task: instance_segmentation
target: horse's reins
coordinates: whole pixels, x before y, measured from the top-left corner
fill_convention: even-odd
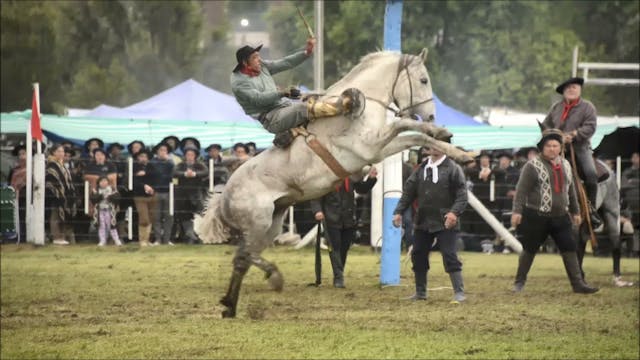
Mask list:
[[[401,58],[399,62],[397,74],[392,87],[392,91],[391,95],[393,102],[399,109],[396,110],[381,100],[369,97],[364,97],[368,100],[371,100],[379,104],[388,110],[392,111],[396,117],[402,116],[406,111],[429,102],[433,101],[433,97],[421,101],[414,104],[413,101],[413,94],[412,83],[408,68],[411,63],[409,55],[402,54]],[[400,109],[395,98],[395,91],[398,80],[402,71],[406,71],[409,84],[410,94],[410,105],[406,107]]]

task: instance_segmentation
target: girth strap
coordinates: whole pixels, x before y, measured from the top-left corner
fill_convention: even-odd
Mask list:
[[[332,171],[338,178],[343,179],[347,178],[351,175],[337,160],[328,150],[325,146],[316,139],[315,135],[309,133],[306,129],[302,127],[291,129],[294,135],[295,136],[300,135],[304,137],[307,144],[323,161]]]

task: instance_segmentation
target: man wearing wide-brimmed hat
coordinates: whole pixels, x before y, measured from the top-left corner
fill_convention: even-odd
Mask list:
[[[315,38],[308,38],[305,49],[281,59],[272,61],[264,60],[260,57],[261,44],[254,48],[250,46],[244,46],[236,51],[237,66],[233,69],[230,80],[233,93],[239,103],[247,114],[260,122],[266,130],[277,135],[274,144],[285,147],[291,139],[289,129],[300,126],[311,120],[318,118],[335,116],[343,113],[347,113],[358,106],[357,101],[357,90],[349,89],[333,103],[313,100],[306,102],[293,102],[288,99],[299,99],[301,95],[300,90],[294,87],[283,90],[278,89],[272,75],[295,67],[311,56],[315,43]]]
[[[578,246],[572,235],[572,221],[577,227],[582,222],[569,162],[561,156],[565,133],[557,129],[549,129],[542,132],[542,137],[537,146],[541,153],[525,164],[520,175],[513,204],[511,223],[522,235],[523,250],[520,256],[513,291],[518,292],[523,291],[528,273],[538,250],[548,236],[552,237],[561,254],[567,274],[574,292],[588,294],[598,292],[597,288],[589,286],[583,279],[576,251]]]
[[[562,95],[563,99],[552,106],[543,122],[543,127],[559,129],[563,132],[563,140],[569,151],[568,144],[572,144],[579,173],[584,183],[591,209],[591,224],[597,228],[602,222],[595,210],[596,199],[598,189],[596,168],[593,160],[590,140],[596,130],[597,124],[597,112],[595,106],[587,100],[581,98],[581,93],[584,83],[584,79],[579,77],[571,77],[556,87],[556,92]],[[565,152],[567,157],[571,156],[569,152]]]

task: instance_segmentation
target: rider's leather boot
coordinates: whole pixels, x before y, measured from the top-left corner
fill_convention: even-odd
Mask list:
[[[570,281],[572,288],[575,293],[590,294],[597,292],[599,290],[597,287],[593,287],[587,284],[583,279],[581,272],[581,270],[576,253],[577,252],[563,252],[561,254],[567,275]]]
[[[343,114],[350,114],[361,106],[361,101],[362,93],[356,89],[347,89],[334,101],[319,101],[314,98],[310,98],[307,103],[307,107],[310,120],[327,117],[331,117]]]
[[[594,207],[590,201],[589,204],[590,221],[593,229],[595,229],[601,226],[602,224],[602,220],[599,215],[597,211]]]

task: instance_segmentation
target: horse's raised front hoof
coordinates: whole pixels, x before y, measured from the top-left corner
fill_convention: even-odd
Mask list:
[[[444,141],[445,142],[450,143],[450,139],[452,138],[453,134],[446,129],[444,128],[439,128],[438,130],[434,131],[434,138],[435,138],[440,141]]]
[[[284,281],[282,274],[277,270],[272,272],[268,279],[269,284],[271,288],[272,289],[280,293],[283,289]]]
[[[471,152],[466,152],[462,155],[461,162],[465,165],[475,161],[476,157],[479,156],[480,153],[476,151],[469,151]]]

